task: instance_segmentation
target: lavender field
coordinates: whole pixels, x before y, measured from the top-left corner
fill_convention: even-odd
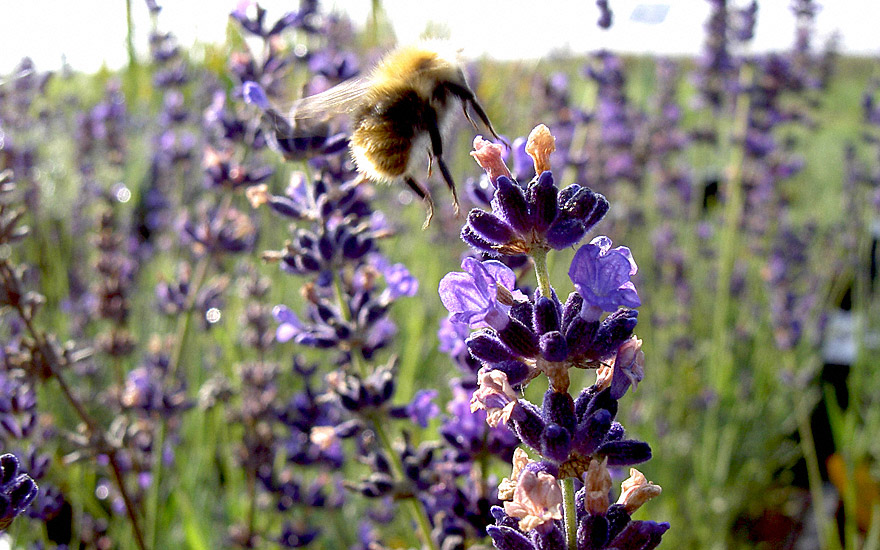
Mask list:
[[[365,25],[306,0],[279,18],[246,1],[230,14],[226,43],[184,50],[154,0],[146,0],[151,14],[148,57],[134,55],[122,70],[48,72],[25,58],[0,84],[0,549],[349,549],[648,550],[653,548],[880,549],[880,275],[880,65],[877,58],[843,56],[813,36],[819,5],[811,0],[791,1],[796,30],[787,51],[755,54],[751,46],[759,4],[711,0],[701,56],[669,59],[600,51],[584,57],[550,56],[539,61],[462,60],[460,66],[421,52],[416,68],[378,81],[371,69],[397,45],[379,0]],[[435,209],[426,228],[427,204],[404,181],[376,184],[357,149],[373,121],[415,143],[413,178],[429,189]],[[331,119],[305,127],[301,99],[345,83],[367,89]],[[614,25],[614,1],[599,0],[600,20],[587,22],[592,33]],[[382,118],[405,103],[391,92],[419,81],[406,97],[414,117]],[[441,63],[445,77],[425,74],[430,63]],[[435,130],[446,105],[450,127]]]

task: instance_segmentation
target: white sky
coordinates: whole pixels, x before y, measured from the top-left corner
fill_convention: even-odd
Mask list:
[[[610,0],[615,24],[606,32],[596,26],[598,11],[593,0],[383,0],[383,4],[401,43],[415,41],[431,22],[448,28],[451,41],[473,57],[484,55],[509,59],[536,58],[556,49],[580,53],[605,48],[623,52],[698,53],[703,39],[703,25],[710,10],[707,0]],[[125,2],[121,0],[0,0],[0,74],[8,74],[23,56],[30,56],[41,70],[58,69],[64,57],[76,70],[94,71],[104,64],[114,69],[127,63],[125,47]],[[817,48],[833,32],[839,30],[844,51],[866,55],[880,55],[880,0],[819,0],[824,5],[817,18]],[[230,13],[237,0],[159,0],[164,9],[160,14],[160,29],[173,32],[185,48],[196,42],[222,42]],[[761,0],[754,49],[787,49],[793,42],[794,24],[788,0]],[[321,8],[348,12],[357,25],[364,25],[369,15],[371,0],[322,0]],[[629,20],[638,4],[669,4],[668,13],[663,23],[654,25]],[[132,0],[135,12],[136,46],[145,53],[150,21],[143,0]],[[262,0],[270,21],[298,5],[298,0]]]

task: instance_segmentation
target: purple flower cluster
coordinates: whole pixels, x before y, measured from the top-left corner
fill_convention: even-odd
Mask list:
[[[494,171],[492,164],[503,163],[500,158],[480,160],[482,156],[497,155],[485,142],[479,142],[474,154],[485,168],[496,189],[491,203],[492,212],[476,209],[472,210],[461,233],[462,239],[476,250],[493,255],[511,255],[529,253],[533,250],[563,249],[575,245],[608,211],[608,203],[602,195],[594,192],[588,188],[573,184],[561,190],[554,184],[552,172],[535,165],[539,175],[524,187],[509,177],[509,172]],[[540,154],[545,156],[555,149],[555,141],[545,127],[538,126],[533,132],[529,142],[545,149]]]
[[[496,524],[487,530],[499,550],[582,548],[650,549],[658,545],[669,524],[646,521],[631,522],[630,513],[661,491],[634,469],[617,504],[609,503],[610,476],[606,466],[629,466],[647,461],[652,455],[647,443],[626,437],[622,425],[614,420],[620,399],[643,378],[644,355],[639,338],[632,336],[641,302],[631,279],[638,269],[628,247],[612,248],[610,239],[600,236],[577,250],[568,273],[575,289],[563,305],[547,282],[546,253],[554,247],[548,231],[562,215],[577,222],[567,246],[576,244],[607,210],[605,198],[577,185],[558,192],[548,175],[552,139],[545,127],[538,127],[526,147],[539,174],[529,183],[526,194],[508,175],[499,151],[478,141],[475,155],[497,187],[492,201],[493,213],[473,209],[461,237],[480,252],[511,253],[513,239],[526,244],[515,250],[533,255],[539,287],[531,298],[517,290],[514,271],[497,260],[464,259],[461,272],[450,273],[439,282],[439,297],[450,313],[449,322],[479,329],[465,339],[468,352],[483,365],[478,375],[478,387],[471,397],[471,411],[482,413],[493,430],[506,426],[524,446],[541,458],[534,462],[519,448],[513,458],[513,474],[498,487],[503,506],[491,509]],[[517,391],[543,372],[551,384],[539,408],[520,396]],[[571,368],[598,368],[597,382],[573,398],[569,393]],[[583,202],[557,200],[569,190]],[[574,482],[583,485],[574,497]],[[560,481],[569,496],[563,497]]]

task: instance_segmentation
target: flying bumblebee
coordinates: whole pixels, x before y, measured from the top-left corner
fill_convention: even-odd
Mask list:
[[[401,180],[427,204],[426,228],[433,215],[433,201],[429,190],[416,180],[417,165],[422,158],[418,153],[426,150],[430,177],[434,160],[452,194],[457,216],[459,207],[455,184],[443,157],[443,134],[450,121],[453,105],[460,103],[465,116],[476,129],[476,125],[468,110],[469,106],[496,139],[500,138],[467,82],[457,53],[448,53],[427,44],[399,48],[386,55],[367,77],[349,80],[318,94],[294,102],[286,121],[267,112],[275,124],[275,140],[287,137],[307,141],[311,133],[327,133],[327,121],[337,115],[348,115],[352,121],[352,131],[349,146],[361,180],[390,183]]]

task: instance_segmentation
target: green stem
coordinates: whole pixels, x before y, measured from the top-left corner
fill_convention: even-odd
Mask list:
[[[348,323],[353,323],[353,315],[342,288],[341,277],[334,270],[333,279],[333,285],[336,298],[343,320]],[[363,363],[360,346],[355,342],[351,342],[349,352],[352,368],[358,373],[365,377],[368,373],[366,367]]]
[[[372,418],[372,424],[377,436],[389,459],[391,466],[396,478],[400,480],[406,479],[403,466],[398,455],[393,446],[392,442],[382,424],[383,420],[378,418]],[[439,550],[431,536],[431,528],[429,519],[420,500],[416,496],[412,496],[406,499],[407,505],[413,518],[418,526],[424,540],[427,546],[430,550]]]
[[[132,70],[137,67],[137,58],[134,43],[134,25],[132,11],[132,0],[126,0],[126,22],[127,26],[126,47],[129,60],[129,69]]]
[[[532,250],[531,255],[534,265],[539,290],[542,296],[550,298],[551,294],[551,288],[549,278],[549,272],[547,266],[547,250],[542,248],[539,248]]]
[[[725,197],[724,224],[721,235],[716,296],[714,303],[713,334],[714,353],[713,358],[716,389],[721,394],[725,394],[729,391],[728,383],[733,367],[733,359],[730,347],[729,319],[731,282],[740,240],[738,233],[744,206],[744,195],[742,187],[743,169],[745,158],[745,138],[748,126],[751,103],[749,92],[753,77],[753,67],[747,63],[742,66],[740,74],[740,88],[743,90],[737,98],[734,116],[734,123],[729,145],[731,150],[728,168],[728,178]]]
[[[566,478],[561,481],[562,485],[564,513],[564,520],[566,529],[568,545],[569,550],[577,550],[577,525],[575,499],[574,478]]]

